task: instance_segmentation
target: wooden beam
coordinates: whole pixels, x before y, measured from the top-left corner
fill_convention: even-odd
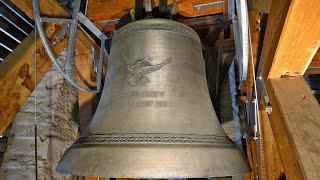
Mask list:
[[[285,21],[287,14],[291,1],[292,0],[273,0],[271,4],[270,11],[270,13],[268,17],[267,25],[264,38],[260,61],[260,65],[261,69],[260,69],[263,79],[266,80],[269,74],[270,68],[271,68],[274,57],[276,50]]]
[[[292,0],[281,35],[268,77],[270,78],[275,77],[280,77],[283,75],[295,76],[298,75],[303,75],[311,62],[313,57],[319,48],[320,44],[320,8],[314,8],[319,6],[319,0],[309,0],[306,4],[306,0]]]
[[[287,78],[270,78],[267,82],[267,87],[270,98],[270,101],[273,109],[270,117],[270,121],[273,132],[274,133],[275,141],[279,150],[281,159],[284,167],[285,173],[287,179],[320,179],[320,130],[320,109],[319,104],[303,77],[291,77]]]
[[[38,0],[39,2],[39,10],[40,14],[44,17],[48,17],[65,18],[69,16],[68,14],[62,6],[60,6],[56,0]],[[14,4],[27,15],[30,19],[34,20],[33,8],[32,4],[32,0],[9,0]]]
[[[130,10],[134,8],[134,2],[136,1],[130,0],[110,0],[106,1],[96,0],[91,0],[88,2],[87,15],[90,19],[96,23],[104,22],[109,20],[118,19],[122,17],[130,12]],[[219,13],[223,13],[223,6],[216,7],[203,10],[199,12],[194,10],[194,5],[203,4],[211,2],[216,2],[221,0],[176,0],[179,5],[178,13],[186,17],[195,17],[213,14]],[[156,7],[159,5],[159,0],[155,0]],[[168,0],[168,4],[173,2],[172,0]]]
[[[27,38],[23,40],[21,44],[17,46],[13,52],[6,57],[4,61],[0,65],[0,115],[1,119],[0,124],[0,134],[2,134],[6,128],[11,122],[15,116],[15,115],[23,105],[34,89],[35,83],[34,70],[34,58],[35,60],[34,47],[35,34],[34,30]],[[46,54],[39,37],[36,42],[37,52],[36,60],[37,68],[37,75],[36,84],[38,84],[47,71],[51,68],[52,64],[49,58]],[[55,33],[60,29],[56,24],[52,24],[46,28],[49,39],[53,38]],[[67,46],[67,41],[63,40],[54,46],[54,50],[57,54],[61,52],[63,48]]]

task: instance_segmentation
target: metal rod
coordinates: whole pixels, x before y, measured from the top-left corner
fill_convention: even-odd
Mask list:
[[[16,38],[8,32],[7,31],[0,27],[0,31],[1,31],[17,42],[20,44],[22,42]]]
[[[11,52],[13,51],[13,50],[4,44],[0,42],[0,46],[4,47],[6,49]]]
[[[2,17],[8,22],[19,30],[26,35],[28,35],[28,33],[21,28],[9,19],[7,17],[0,13],[0,17]]]
[[[73,23],[73,19],[58,18],[41,18],[41,22],[52,22],[67,23]]]
[[[2,0],[0,0],[0,2],[1,2],[8,8],[18,16],[22,19],[33,28],[34,28],[34,25],[31,23],[21,15],[8,4]]]
[[[75,3],[76,3],[74,7],[73,12],[72,18],[73,18],[70,28],[67,51],[66,58],[67,62],[65,68],[66,73],[70,78],[71,76],[71,75],[74,63],[74,50],[76,38],[77,26],[78,26],[77,13],[79,12],[81,0],[76,0]]]
[[[93,34],[101,40],[104,39],[109,39],[92,23],[82,12],[78,12],[77,14],[77,18],[81,24],[82,24],[88,28]]]

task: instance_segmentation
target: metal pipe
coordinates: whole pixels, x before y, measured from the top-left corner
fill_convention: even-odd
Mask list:
[[[100,92],[100,89],[95,90],[91,90],[83,87],[78,84],[68,76],[65,73],[61,68],[59,64],[56,60],[56,58],[54,54],[50,48],[50,46],[47,39],[46,38],[43,28],[41,24],[38,1],[37,0],[33,0],[33,8],[35,19],[36,26],[38,30],[39,35],[44,47],[45,48],[48,55],[55,66],[56,66],[57,70],[61,73],[63,77],[75,87],[83,91],[91,93],[96,93]],[[101,79],[98,79],[98,81],[101,81]]]
[[[73,23],[74,20],[72,19],[56,18],[41,18],[41,22],[54,22],[69,23]]]

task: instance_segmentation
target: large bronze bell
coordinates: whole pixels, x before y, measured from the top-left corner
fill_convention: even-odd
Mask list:
[[[161,19],[147,19],[133,22],[120,29],[116,34],[113,40],[105,84],[99,105],[91,123],[81,137],[66,151],[57,168],[58,172],[84,176],[123,177],[121,178],[149,178],[214,177],[234,175],[249,172],[250,168],[244,153],[235,146],[222,129],[217,118],[210,99],[207,87],[201,45],[198,35],[190,28],[180,23],[174,21]]]

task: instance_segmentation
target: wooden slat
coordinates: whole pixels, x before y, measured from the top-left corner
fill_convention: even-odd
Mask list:
[[[103,1],[99,0],[89,0],[88,3],[87,16],[96,23],[97,23],[114,19],[118,19],[129,13],[130,10],[134,8],[134,0],[108,0]],[[177,0],[179,6],[178,10],[180,15],[187,17],[194,17],[207,15],[219,13],[223,13],[223,6],[216,7],[207,9],[200,12],[194,11],[194,5],[203,4],[211,2],[216,2],[221,0]],[[156,7],[159,5],[159,0],[155,0]],[[168,0],[168,4],[173,2],[172,0]]]
[[[292,0],[273,0],[271,4],[270,11],[268,18],[264,39],[260,62],[261,72],[263,79],[266,80],[269,74],[270,69],[272,65],[272,63],[277,46],[282,30],[287,14],[291,1]]]
[[[318,101],[317,101],[303,77],[291,77],[289,78],[272,78],[268,80],[267,87],[269,94],[272,107],[273,108],[270,120],[276,143],[280,153],[280,155],[284,168],[287,179],[320,179],[320,118],[320,109]]]
[[[320,44],[320,8],[313,8],[318,6],[320,1],[316,0],[309,0],[306,4],[306,0],[293,0],[291,3],[285,23],[282,32],[271,68],[268,77],[280,77],[283,75],[291,75],[289,76],[303,75],[310,63],[313,57],[319,48]]]

